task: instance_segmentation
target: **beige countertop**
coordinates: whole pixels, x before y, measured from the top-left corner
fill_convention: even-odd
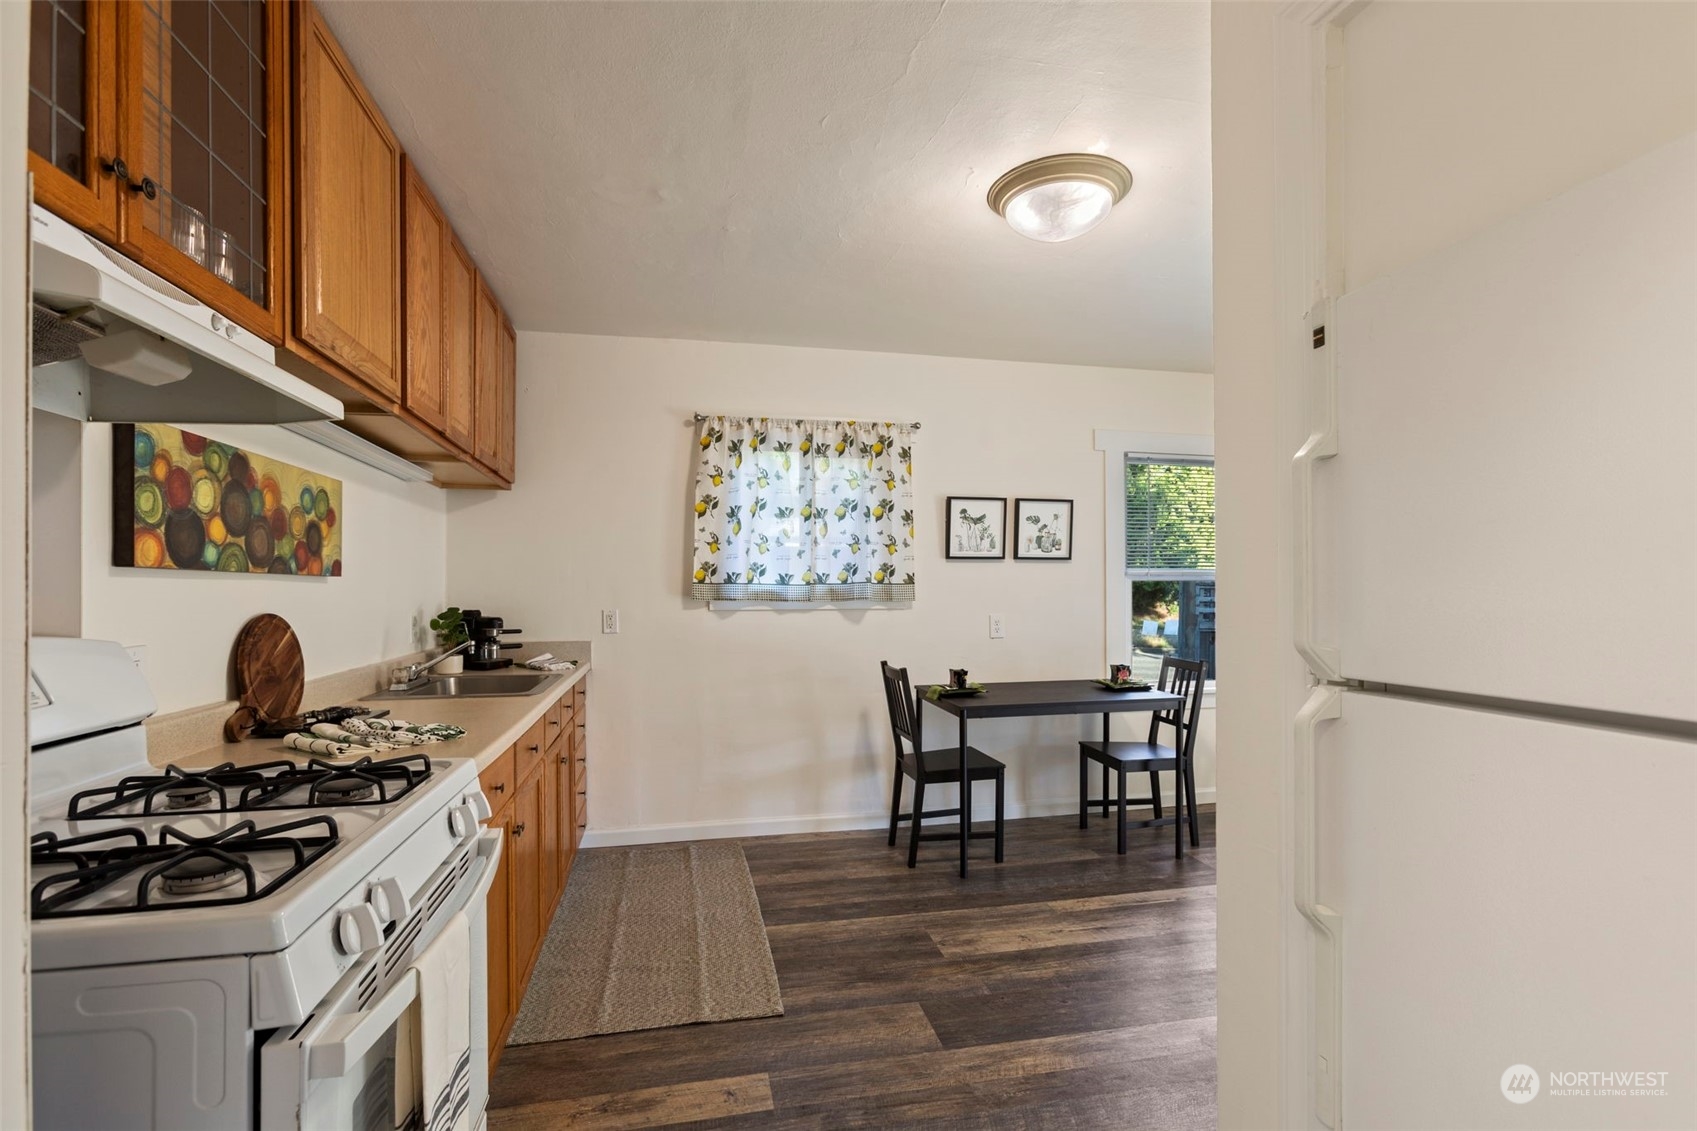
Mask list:
[[[498,697],[414,699],[375,692],[341,698],[344,703],[357,702],[377,710],[388,708],[392,716],[413,723],[446,723],[465,730],[463,738],[428,746],[431,758],[472,758],[481,772],[520,737],[568,689],[585,677],[590,669],[588,644],[581,642],[530,642],[514,654],[517,663],[511,668],[483,674],[502,676],[539,674],[521,666],[524,659],[548,651],[561,658],[579,661],[573,670],[559,673],[537,693]],[[204,768],[228,762],[241,766],[286,758],[299,759],[309,756],[272,739],[251,739],[240,742],[195,743],[187,748],[171,741],[170,718],[149,733],[149,758],[156,765],[174,764],[186,769]],[[310,683],[304,708],[330,705],[316,700]]]

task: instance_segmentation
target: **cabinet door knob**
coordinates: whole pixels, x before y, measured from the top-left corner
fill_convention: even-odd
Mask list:
[[[490,786],[492,791],[499,793],[504,793],[506,788],[506,783],[495,783]]]
[[[156,199],[158,195],[158,185],[151,177],[145,176],[138,182],[130,182],[128,186],[131,191],[140,194],[150,201]]]
[[[569,765],[569,755],[560,755],[559,761],[561,765]]]
[[[526,827],[524,823],[520,823],[514,826],[513,835],[515,838],[523,835]]]
[[[118,157],[109,162],[102,162],[101,167],[102,171],[109,175],[128,182],[129,174],[126,162],[122,158]]]

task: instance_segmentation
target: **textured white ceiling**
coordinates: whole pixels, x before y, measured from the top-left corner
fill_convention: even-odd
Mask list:
[[[1208,11],[1205,3],[722,2],[379,3],[332,0],[322,5],[328,21],[520,329],[758,342],[1207,372],[1211,368]],[[1101,227],[1071,244],[1043,245],[1016,235],[983,202],[990,183],[1009,167],[1042,154],[1093,148],[1120,159],[1134,172],[1133,190]]]

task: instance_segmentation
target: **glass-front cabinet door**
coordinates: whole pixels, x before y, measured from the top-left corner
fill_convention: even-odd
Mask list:
[[[275,343],[281,341],[280,266],[287,17],[286,4],[275,0],[32,0],[30,145],[39,201],[103,238],[239,324]]]
[[[123,244],[146,264],[262,336],[280,341],[281,320],[277,302],[277,213],[281,212],[283,66],[285,30],[283,5],[262,0],[126,0],[120,6],[125,24],[120,61],[126,98],[121,110],[132,181],[124,214]]]
[[[119,184],[114,172],[116,125],[114,67],[115,25],[119,12],[113,0],[31,0],[28,123],[29,164],[37,200],[75,224],[109,241],[117,238]]]

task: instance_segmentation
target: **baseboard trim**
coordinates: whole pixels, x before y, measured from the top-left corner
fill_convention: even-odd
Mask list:
[[[715,839],[771,836],[801,833],[874,829],[887,827],[888,813],[873,813],[707,821],[665,825],[635,826],[606,829],[591,828],[585,832],[581,847],[590,848]],[[1077,812],[1077,798],[1024,804],[1009,803],[1005,817],[1009,819],[1069,814]],[[1197,804],[1214,805],[1215,789],[1201,787],[1197,792]],[[986,817],[989,811],[986,805],[982,811]],[[1164,802],[1170,804],[1170,795]]]

